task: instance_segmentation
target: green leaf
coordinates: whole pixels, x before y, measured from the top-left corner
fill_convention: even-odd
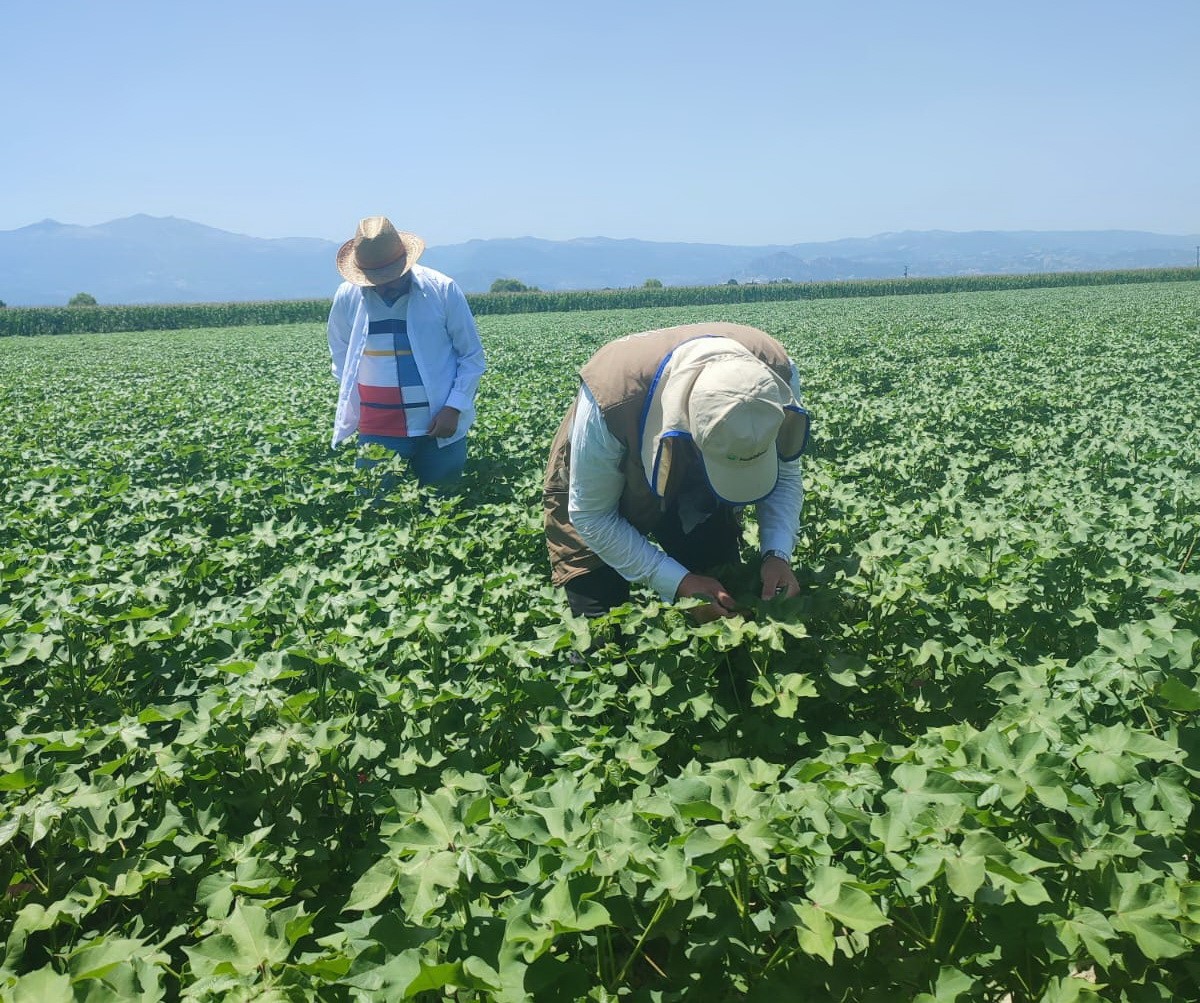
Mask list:
[[[498,988],[496,984],[489,981],[484,981],[468,973],[463,963],[458,962],[427,965],[422,962],[420,972],[405,989],[405,998],[413,998],[419,993],[449,988],[456,988],[479,991],[486,991]]]
[[[1068,916],[1055,919],[1053,925],[1069,952],[1074,953],[1082,942],[1088,955],[1106,967],[1111,964],[1112,955],[1108,945],[1117,938],[1117,934],[1104,915],[1088,907],[1075,908]]]
[[[1155,915],[1151,908],[1116,916],[1113,920],[1113,928],[1132,934],[1143,954],[1150,960],[1178,957],[1191,952],[1194,947],[1178,931],[1170,921],[1161,915]]]
[[[1159,687],[1157,693],[1169,709],[1188,712],[1200,710],[1200,693],[1196,688],[1188,686],[1175,676],[1168,676]]]
[[[789,673],[777,678],[778,707],[775,712],[779,717],[794,718],[800,699],[813,698],[818,697],[818,692],[814,683],[808,676],[798,673]]]
[[[448,849],[430,854],[420,854],[399,865],[400,873],[396,883],[397,890],[403,897],[407,916],[411,921],[419,923],[444,900],[446,890],[457,886],[461,879],[458,862],[459,854]]]
[[[816,869],[809,892],[812,901],[835,919],[847,927],[864,933],[889,924],[890,922],[866,892],[850,883],[850,877],[845,872],[833,867],[821,867]]]
[[[409,998],[408,989],[420,975],[422,970],[421,951],[411,947],[390,956],[381,964],[371,963],[364,954],[356,958],[350,972],[339,980],[342,984],[367,992],[371,1000],[401,1000]]]
[[[939,970],[933,993],[921,993],[913,998],[913,1003],[955,1003],[961,995],[967,992],[976,984],[976,980],[958,969],[950,967],[944,967]]]
[[[348,911],[363,911],[373,908],[395,889],[399,874],[396,863],[388,856],[377,861],[357,880],[352,888],[347,902],[344,908]]]
[[[223,930],[232,940],[243,960],[250,959],[254,968],[266,969],[284,961],[288,957],[289,947],[286,941],[273,933],[268,912],[261,907],[239,901],[235,906],[233,913],[223,925]]]
[[[71,987],[71,979],[67,976],[56,972],[48,966],[18,978],[10,998],[13,1003],[75,1003],[75,995]]]
[[[776,930],[795,929],[798,945],[804,953],[822,958],[828,965],[832,965],[836,946],[834,926],[828,914],[822,909],[810,903],[787,902],[781,905],[776,918]]]
[[[10,791],[23,790],[36,784],[36,777],[30,774],[23,768],[0,774],[0,791]]]
[[[986,874],[986,862],[984,857],[975,855],[964,855],[960,853],[949,853],[945,859],[945,871],[947,883],[952,891],[961,898],[971,901],[985,880]]]
[[[72,952],[68,964],[72,981],[78,981],[88,979],[102,979],[113,969],[128,962],[133,957],[146,957],[151,953],[141,941],[124,938],[111,938],[101,937]],[[159,955],[164,963],[168,960],[166,955]]]
[[[553,886],[532,911],[532,916],[535,921],[552,925],[559,932],[580,932],[611,924],[611,918],[606,908],[598,902],[584,897],[581,891],[582,883],[561,881]]]
[[[1092,783],[1099,785],[1120,785],[1138,777],[1134,761],[1120,752],[1103,751],[1082,753],[1078,758],[1078,762],[1087,774]]]
[[[1057,976],[1050,978],[1045,991],[1037,1003],[1077,1003],[1081,1000],[1101,999],[1100,987],[1081,977],[1071,976],[1064,977]]]
[[[1141,873],[1119,872],[1114,875],[1113,901],[1109,919],[1114,930],[1132,935],[1143,954],[1150,960],[1177,957],[1189,952],[1192,947],[1170,920],[1179,914],[1178,903],[1165,899],[1161,894],[1161,889],[1147,883]]]

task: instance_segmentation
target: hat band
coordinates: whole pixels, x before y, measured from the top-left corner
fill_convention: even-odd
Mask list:
[[[377,271],[390,266],[407,257],[407,249],[402,244],[400,252],[391,258],[379,264],[373,264],[369,265],[364,263],[357,252],[355,254],[355,260],[361,270],[366,271]]]

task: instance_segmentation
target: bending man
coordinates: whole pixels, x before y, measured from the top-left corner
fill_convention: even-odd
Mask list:
[[[804,494],[799,459],[808,438],[808,414],[800,405],[796,370],[780,343],[755,327],[706,322],[629,335],[601,348],[581,369],[581,387],[552,444],[544,485],[545,527],[554,583],[564,586],[573,614],[596,616],[628,600],[630,581],[648,584],[666,601],[694,595],[709,600],[701,619],[734,613],[734,600],[712,569],[741,559],[740,507],[755,502],[760,530],[762,596],[766,598],[800,591],[790,563]]]

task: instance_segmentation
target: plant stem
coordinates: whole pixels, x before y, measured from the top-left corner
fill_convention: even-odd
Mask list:
[[[763,973],[765,973],[777,964],[784,964],[801,951],[801,947],[797,946],[789,950],[780,957],[780,952],[786,949],[781,945],[771,956],[767,963],[763,966]]]
[[[937,911],[930,939],[930,944],[931,948],[936,946],[940,939],[944,924],[946,914],[946,910],[939,897],[936,904]]]
[[[959,927],[958,931],[945,955],[946,960],[953,963],[954,959],[954,954],[963,936],[974,918],[972,906],[968,906],[967,913]]]
[[[908,910],[913,916],[913,920],[911,923],[902,918],[898,913],[894,913],[892,918],[903,928],[909,933],[914,936],[926,947],[930,946],[932,942],[928,935],[925,934],[915,916],[910,909]]]
[[[669,896],[664,894],[655,913],[650,922],[643,930],[631,953],[622,967],[616,981],[619,983],[624,982],[629,969],[640,953],[649,933],[665,913],[670,901]]]
[[[1183,573],[1192,556],[1198,539],[1200,539],[1200,531],[1192,536],[1193,537],[1178,570],[1181,575]]]

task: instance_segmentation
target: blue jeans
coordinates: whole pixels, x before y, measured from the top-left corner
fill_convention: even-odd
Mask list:
[[[396,437],[359,434],[358,439],[359,444],[377,444],[386,447],[405,459],[421,485],[452,487],[459,481],[466,462],[467,444],[465,437],[447,446],[439,446],[437,440],[429,436],[411,437]],[[379,462],[360,455],[355,464],[357,469],[371,469]],[[394,478],[387,474],[382,486],[385,491],[394,487]]]

